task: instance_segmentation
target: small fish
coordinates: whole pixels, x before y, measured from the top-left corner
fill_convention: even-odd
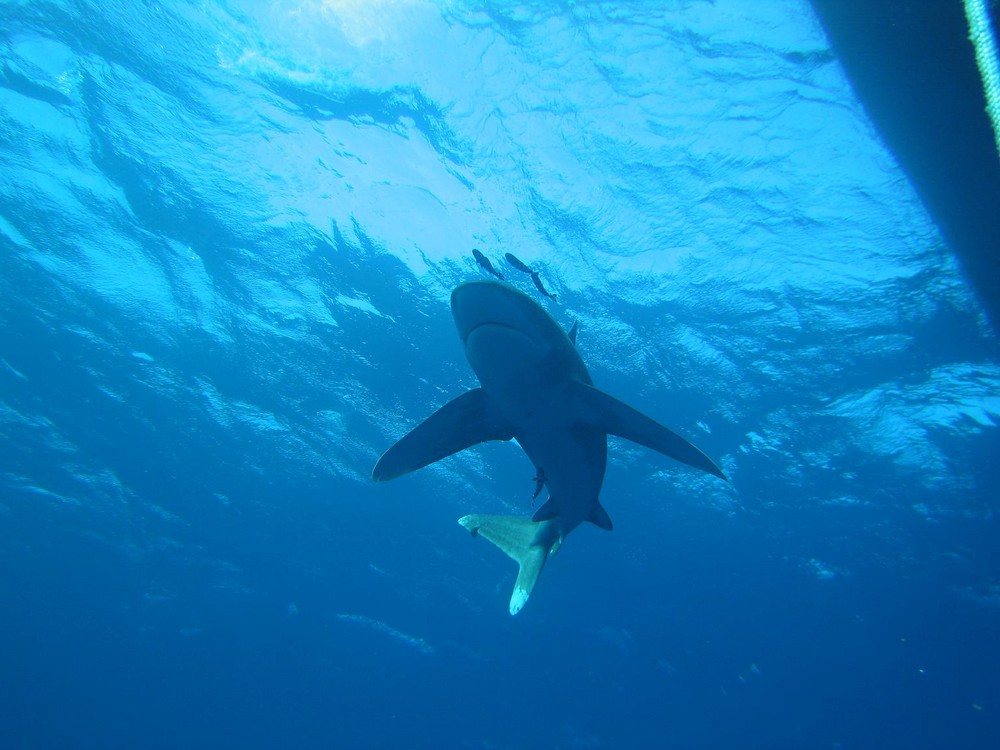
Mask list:
[[[548,480],[542,467],[538,467],[536,475],[533,480],[537,484],[532,497],[532,505],[539,495]]]
[[[480,266],[490,274],[495,276],[501,280],[505,277],[498,271],[494,267],[491,262],[482,252],[475,248],[471,251],[475,259]]]
[[[505,258],[509,264],[518,270],[531,275],[534,272],[528,266],[509,252],[505,254]]]
[[[556,300],[556,295],[549,292],[543,286],[538,272],[532,272],[531,274],[532,280],[535,286],[543,296]]]

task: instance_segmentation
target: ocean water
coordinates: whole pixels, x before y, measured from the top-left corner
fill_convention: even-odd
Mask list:
[[[668,3],[181,0],[171,2],[0,1],[0,748],[990,748],[1000,746],[1000,433],[1000,352],[981,299],[864,109],[806,0],[676,0]],[[515,564],[455,523],[466,512],[531,515],[534,468],[514,444],[488,443],[388,484],[369,480],[378,455],[440,405],[474,385],[447,307],[454,286],[484,276],[471,250],[477,248],[566,327],[579,322],[578,348],[597,385],[690,438],[726,469],[729,485],[615,438],[601,500],[616,524],[611,534],[588,524],[569,537],[519,616],[506,613]],[[558,300],[546,300],[503,257],[509,251],[536,270]]]

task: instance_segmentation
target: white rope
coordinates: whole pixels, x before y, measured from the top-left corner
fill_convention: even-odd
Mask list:
[[[991,120],[997,145],[998,156],[1000,156],[1000,57],[998,57],[998,46],[991,23],[987,6],[987,0],[965,0],[964,7],[970,30],[969,36],[974,46],[977,63],[982,78],[987,106],[986,110]]]

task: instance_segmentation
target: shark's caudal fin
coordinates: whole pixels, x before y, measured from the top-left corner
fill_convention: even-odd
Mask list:
[[[480,535],[492,542],[519,564],[519,572],[509,604],[510,615],[517,615],[528,599],[549,556],[555,554],[562,541],[558,538],[554,541],[544,541],[548,536],[544,533],[551,521],[534,521],[521,517],[471,514],[460,518],[458,522],[475,536]]]
[[[577,401],[586,416],[587,421],[610,434],[618,436],[652,449],[683,463],[729,481],[717,464],[689,441],[635,409],[592,386],[577,383]]]

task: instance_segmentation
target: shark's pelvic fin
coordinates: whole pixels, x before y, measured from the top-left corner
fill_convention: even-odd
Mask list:
[[[513,430],[504,420],[496,415],[482,389],[478,388],[467,392],[444,405],[385,452],[374,467],[372,477],[376,481],[384,481],[396,478],[479,443],[492,440],[510,440],[513,436]]]
[[[602,529],[610,531],[614,528],[611,519],[606,510],[596,499],[590,510],[586,520],[592,523]],[[538,522],[552,519],[557,517],[560,513],[560,509],[557,504],[551,498],[536,510],[532,517],[533,521]]]
[[[519,571],[510,600],[509,609],[511,615],[516,615],[524,606],[533,590],[548,557],[557,551],[562,541],[558,538],[553,542],[544,541],[546,537],[545,530],[549,521],[537,522],[521,517],[471,514],[460,518],[458,522],[475,536],[480,535],[492,542],[519,564]]]
[[[596,500],[587,518],[587,520],[602,529],[610,531],[613,529],[612,521],[605,508],[601,504]]]
[[[552,519],[559,515],[559,506],[550,498],[539,507],[532,516],[531,520],[537,522]]]
[[[652,449],[683,463],[729,481],[719,466],[699,449],[684,438],[635,409],[594,387],[578,382],[576,386],[579,400],[587,421],[609,434],[616,435]]]

